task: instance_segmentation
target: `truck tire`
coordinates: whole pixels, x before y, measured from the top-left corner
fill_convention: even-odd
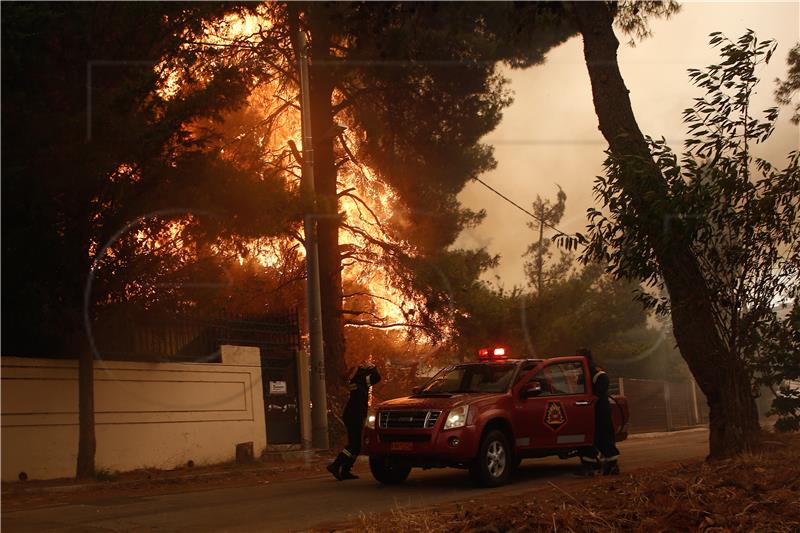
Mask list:
[[[513,465],[515,460],[510,449],[507,436],[500,430],[491,430],[482,439],[477,457],[473,462],[470,468],[470,474],[476,482],[485,487],[495,487],[508,483]]]
[[[403,483],[409,475],[411,470],[410,466],[401,464],[395,459],[389,456],[370,456],[369,461],[370,469],[373,476],[379,483],[391,485]]]

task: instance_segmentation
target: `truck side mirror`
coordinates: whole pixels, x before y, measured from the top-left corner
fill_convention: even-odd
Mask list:
[[[422,387],[420,386],[414,386],[412,389],[412,395],[416,395],[420,393],[422,391]]]
[[[525,386],[522,391],[521,396],[522,398],[526,398],[533,397],[540,395],[542,391],[542,387],[540,381],[532,381]]]

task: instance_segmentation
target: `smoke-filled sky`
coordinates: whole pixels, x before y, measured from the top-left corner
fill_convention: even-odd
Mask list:
[[[593,108],[589,78],[583,58],[581,37],[575,37],[548,53],[544,64],[527,69],[506,72],[515,98],[497,129],[484,139],[494,146],[498,167],[481,178],[529,210],[537,194],[554,200],[558,183],[567,194],[566,212],[559,226],[565,232],[583,231],[586,223],[585,209],[596,204],[591,191],[595,176],[601,173],[606,145],[597,127],[597,119]],[[685,133],[681,112],[701,93],[688,82],[687,69],[704,67],[717,62],[719,52],[708,45],[709,33],[719,30],[735,41],[750,27],[760,39],[776,39],[779,45],[769,64],[758,72],[762,81],[757,88],[754,110],[776,106],[773,95],[776,77],[786,79],[788,50],[800,40],[800,1],[739,3],[723,2],[683,3],[681,11],[669,20],[657,20],[650,25],[654,35],[632,47],[622,43],[619,52],[620,68],[631,94],[634,111],[643,132],[654,137],[664,136],[675,152],[681,153]],[[475,209],[486,208],[487,216],[481,227],[464,231],[456,244],[460,247],[486,246],[490,253],[501,255],[500,265],[488,277],[498,276],[505,287],[525,284],[522,254],[537,235],[525,225],[531,218],[475,182],[470,182],[459,197],[463,205]],[[789,123],[790,108],[783,108],[774,135],[756,154],[780,166],[788,152],[800,146],[800,127]]]

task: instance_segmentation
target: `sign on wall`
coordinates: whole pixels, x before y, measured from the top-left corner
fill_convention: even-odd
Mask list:
[[[283,395],[287,394],[287,381],[269,381],[269,395]]]

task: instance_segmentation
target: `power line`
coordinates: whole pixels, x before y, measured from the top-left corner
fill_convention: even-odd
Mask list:
[[[546,226],[547,227],[555,231],[559,234],[568,237],[570,236],[556,227],[535,215],[512,200],[476,176],[473,179],[515,207]]]

